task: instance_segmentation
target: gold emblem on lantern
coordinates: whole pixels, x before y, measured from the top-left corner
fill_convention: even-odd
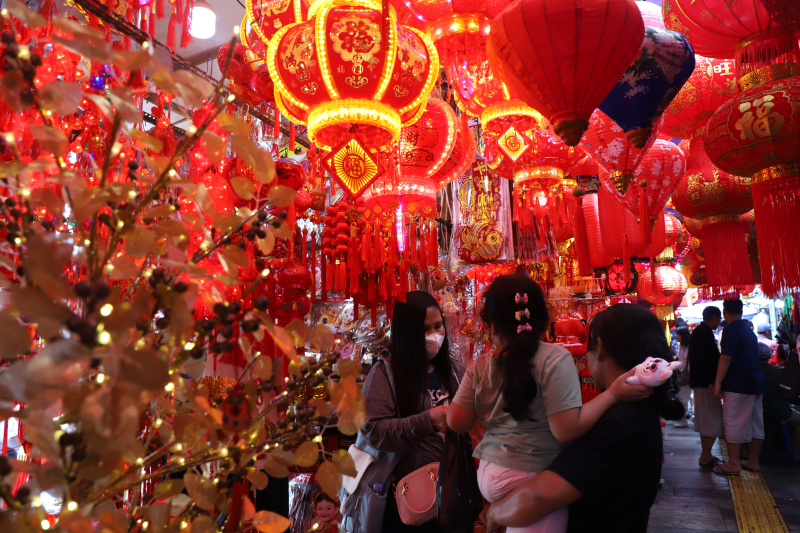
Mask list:
[[[510,126],[508,130],[502,135],[498,141],[499,146],[505,155],[515,162],[525,153],[530,146],[530,144],[525,137],[512,126]]]
[[[347,193],[352,197],[357,197],[382,173],[373,155],[369,153],[355,136],[331,152],[324,160],[324,164],[332,175]]]

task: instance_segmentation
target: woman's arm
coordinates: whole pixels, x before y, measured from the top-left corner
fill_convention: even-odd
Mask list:
[[[652,394],[653,389],[643,385],[632,385],[627,382],[627,377],[634,375],[635,370],[631,370],[617,378],[610,388],[580,407],[575,408],[548,415],[548,423],[551,431],[558,441],[565,443],[569,443],[586,434],[607,410],[618,403],[624,403],[638,401],[648,397]]]
[[[490,505],[486,514],[487,532],[492,533],[503,526],[512,527],[524,527],[532,524],[554,511],[579,500],[582,495],[575,487],[555,472],[545,470],[533,479],[516,488],[504,498]]]
[[[477,421],[478,417],[475,411],[464,408],[455,403],[451,403],[447,411],[447,426],[452,430],[459,433],[466,433],[472,430]]]
[[[405,453],[416,448],[420,440],[436,432],[429,411],[403,418],[398,418],[396,405],[390,382],[384,368],[379,364],[370,372],[363,386],[363,393],[365,400],[365,412],[367,420],[362,429],[367,437],[370,445],[380,450],[397,453]]]

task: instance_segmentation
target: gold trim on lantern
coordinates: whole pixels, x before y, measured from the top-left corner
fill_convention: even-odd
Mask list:
[[[441,100],[436,98],[429,98],[429,105],[437,106],[444,111],[446,116],[447,128],[447,137],[444,149],[437,160],[427,173],[429,177],[436,173],[442,167],[446,160],[450,157],[456,141],[457,131],[457,127],[455,115],[452,109]]]
[[[326,127],[346,123],[351,123],[369,125],[391,133],[392,141],[378,149],[382,149],[399,141],[401,126],[400,117],[396,111],[386,104],[359,99],[341,99],[319,104],[309,113],[308,124],[308,130],[309,140],[317,145],[322,150],[331,151],[332,148],[319,143],[316,138],[318,133]]]
[[[800,175],[800,163],[794,163],[796,164],[778,165],[763,169],[753,174],[751,182],[753,185],[774,179],[778,179],[788,177]]]
[[[295,98],[283,81],[278,72],[276,58],[278,50],[278,46],[284,35],[292,28],[301,23],[296,23],[285,26],[277,31],[269,43],[267,54],[267,64],[269,72],[275,87],[275,91],[290,101],[294,105],[305,111],[309,109],[308,105]],[[318,42],[314,45],[319,50]]]
[[[289,111],[282,100],[284,94],[280,93],[275,99],[275,103],[280,113],[285,117],[291,122],[296,124],[305,125],[308,121],[299,118]]]
[[[460,98],[457,90],[454,87],[451,93],[455,99],[457,107],[469,116],[479,118],[480,114],[476,115],[470,112],[464,101]]]
[[[421,31],[409,26],[404,26],[404,28],[411,31],[421,38],[427,49],[429,57],[428,74],[428,78],[422,90],[412,103],[400,109],[399,111],[401,115],[422,104],[424,100],[428,98],[440,74],[440,67],[438,54],[435,46],[433,42],[426,34]],[[404,127],[414,123],[418,117],[404,123]],[[396,51],[391,52],[396,54]]]
[[[632,170],[614,170],[609,173],[609,178],[619,193],[624,196],[635,176],[635,172]]]
[[[382,2],[379,0],[320,0],[312,3],[308,10],[308,20],[317,15],[323,9],[332,10],[338,8],[364,8],[374,10],[378,12],[382,12]],[[394,8],[390,5],[390,13],[394,13]]]
[[[323,82],[329,94],[330,98],[334,99],[339,98],[339,94],[334,83],[329,63],[327,46],[326,33],[327,18],[329,13],[333,7],[329,4],[325,3],[324,7],[316,17],[314,22],[315,28],[315,38],[316,44],[318,65],[323,79]]]
[[[536,119],[540,124],[544,118],[540,113],[523,102],[516,100],[497,102],[489,106],[481,113],[480,118],[481,123],[486,127],[494,120],[514,115],[523,116],[527,116]]]
[[[194,392],[198,392],[201,386],[205,385],[209,391],[209,397],[222,396],[227,396],[227,391],[236,384],[236,380],[230,377],[218,376],[206,376],[194,381],[191,386],[191,390]]]
[[[763,67],[747,74],[738,79],[737,83],[740,91],[744,91],[763,84],[782,79],[793,77],[800,75],[800,66],[796,63],[780,63]]]
[[[739,224],[741,221],[741,216],[733,214],[721,214],[723,215],[718,215],[706,217],[702,219],[702,228],[713,224],[734,222]]]
[[[476,14],[464,14],[455,13],[441,18],[427,25],[426,34],[430,36],[433,41],[453,34],[476,33],[483,33],[489,35],[491,21],[484,16]]]
[[[501,82],[501,86],[505,100],[511,100],[510,90],[509,92],[507,85],[503,82]]]
[[[560,168],[549,166],[539,166],[535,167],[527,167],[514,173],[514,182],[518,185],[523,185],[530,181],[535,181],[537,185],[543,188],[549,188],[560,183],[564,178],[564,171]],[[543,181],[547,183],[542,184]]]
[[[390,19],[388,35],[388,42],[386,46],[387,53],[385,54],[384,67],[381,75],[379,87],[373,97],[374,100],[378,101],[382,100],[385,94],[392,77],[394,70],[397,48],[398,32],[397,22],[393,11],[390,11]]]

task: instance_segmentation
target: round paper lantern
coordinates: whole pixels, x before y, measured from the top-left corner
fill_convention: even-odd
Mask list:
[[[434,175],[442,166],[451,154],[456,143],[457,129],[457,122],[454,112],[448,105],[438,98],[429,98],[425,111],[420,118],[414,124],[402,129],[400,137],[398,159],[400,174],[403,180],[410,179],[426,179]]]
[[[758,78],[767,72],[756,73],[763,68],[791,70],[797,75],[800,63],[800,50],[792,29],[784,29],[771,17],[761,0],[739,0],[735,2],[724,0],[664,0],[662,4],[664,19],[667,28],[682,34],[689,40],[697,53],[703,56],[722,59],[735,57],[737,79],[747,76]]]
[[[610,180],[605,179],[605,173],[601,173],[601,184],[610,194],[614,196],[633,214],[637,217],[647,219],[654,223],[658,213],[662,211],[674,189],[683,175],[686,168],[686,159],[682,150],[672,142],[658,138],[653,144],[635,170],[635,176],[634,180],[638,185],[637,190],[631,190],[622,196]]]
[[[295,300],[306,295],[312,286],[312,274],[306,267],[298,263],[289,263],[279,269],[275,275],[276,286],[279,294],[283,296],[288,300]]]
[[[655,28],[647,27],[640,50],[627,70],[598,107],[618,124],[635,147],[642,149],[653,132],[652,128],[694,70],[695,64],[694,52],[685,37],[676,32]]]
[[[424,109],[426,102],[439,74],[438,56],[431,40],[419,30],[397,24],[394,9],[388,10],[388,30],[383,32],[384,19],[378,4],[367,0],[354,0],[346,3],[317,2],[309,9],[309,21],[286,25],[270,39],[267,62],[275,88],[276,103],[283,115],[295,123],[308,125],[309,140],[323,150],[330,151],[357,136],[368,150],[385,149],[399,140],[401,127],[414,123]]]
[[[451,154],[444,162],[437,171],[432,174],[429,179],[437,190],[441,189],[467,172],[475,159],[476,144],[475,139],[468,125],[463,114],[462,119],[457,121],[457,125],[456,140]]]
[[[708,278],[710,286],[723,287],[747,285],[753,283],[749,268],[744,233],[739,217],[752,209],[752,196],[749,178],[731,175],[716,168],[706,154],[701,137],[697,135],[688,141],[682,141],[689,155],[689,163],[686,171],[672,194],[673,205],[678,212],[688,218],[687,228],[693,235],[702,236],[708,249]],[[702,229],[700,233],[694,219],[698,219]]]
[[[585,195],[581,199],[581,207],[585,221],[585,225],[587,236],[587,245],[589,252],[591,268],[601,268],[609,265],[614,262],[614,256],[606,252],[602,240],[602,233],[599,216],[598,195],[594,193]]]
[[[658,5],[651,1],[637,0],[636,5],[639,9],[642,16],[645,27],[649,27],[662,29],[666,29],[663,18],[661,9]]]
[[[424,177],[414,178],[403,176],[398,172],[397,165],[389,165],[387,172],[366,189],[363,195],[366,207],[375,215],[383,219],[394,219],[397,208],[402,208],[403,212],[410,213],[425,218],[433,218],[436,214],[436,189],[434,183]]]
[[[653,241],[645,240],[636,216],[630,213],[628,209],[605,188],[601,187],[598,193],[598,206],[602,243],[606,252],[616,258],[626,259],[635,256],[642,256]],[[650,224],[646,220],[644,224]]]
[[[555,133],[569,146],[576,146],[587,128],[591,114],[619,80],[640,48],[645,31],[641,15],[633,0],[520,0],[510,5],[494,20],[487,47],[489,62],[496,73],[521,100],[544,115],[553,125]]]
[[[705,126],[708,120],[718,108],[736,93],[735,64],[732,59],[711,59],[696,55],[694,71],[664,112],[664,123],[662,131],[674,138],[686,139],[694,135]]]
[[[636,169],[655,141],[660,130],[660,123],[655,126],[654,134],[642,149],[635,148],[627,138],[622,128],[600,110],[596,110],[591,116],[588,129],[581,140],[580,147],[593,158],[595,162],[607,174],[607,178],[621,195],[625,195],[630,185],[634,181]]]
[[[268,44],[277,31],[288,24],[303,22],[308,12],[308,3],[303,0],[246,0],[246,16],[252,30],[264,44]]]
[[[759,239],[759,256],[761,264],[763,291],[770,295],[800,288],[800,247],[797,237],[800,232],[800,219],[796,216],[800,211],[800,76],[767,83],[744,91],[721,107],[709,120],[704,138],[704,145],[710,159],[719,169],[733,174],[752,177],[753,204],[759,232],[769,237]]]
[[[688,283],[685,276],[678,270],[668,265],[657,265],[654,274],[647,272],[641,278],[637,287],[637,291],[642,298],[655,305],[655,313],[662,321],[669,321],[675,319],[673,306],[682,300],[688,288]]]

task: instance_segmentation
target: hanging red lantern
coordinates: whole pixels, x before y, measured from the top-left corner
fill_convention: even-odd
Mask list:
[[[674,138],[688,139],[704,127],[708,120],[718,108],[737,92],[735,74],[735,62],[731,59],[711,59],[696,55],[695,59],[696,63],[694,71],[682,88],[664,112],[665,119],[662,131]]]
[[[544,115],[553,125],[555,133],[569,146],[576,146],[587,128],[591,114],[619,80],[640,48],[645,31],[641,15],[633,0],[523,0],[512,4],[495,19],[487,47],[489,62],[496,73],[521,100]],[[614,39],[602,39],[605,34]]]
[[[276,90],[276,103],[284,116],[294,123],[308,125],[309,140],[328,152],[357,134],[367,150],[379,150],[390,146],[399,140],[401,127],[414,123],[422,112],[439,73],[438,57],[431,39],[416,29],[397,25],[395,12],[389,11],[387,21],[375,4],[366,0],[354,0],[345,4],[317,2],[309,10],[309,21],[286,25],[278,31],[270,41],[267,62]],[[386,32],[381,29],[387,23]]]
[[[594,159],[595,163],[605,171],[607,178],[623,197],[627,192],[630,185],[635,179],[635,171],[655,141],[660,131],[660,122],[654,129],[654,133],[650,138],[643,149],[636,149],[627,138],[623,130],[610,118],[598,109],[591,116],[588,129],[581,140],[580,147]]]
[[[752,278],[748,262],[744,233],[739,217],[752,209],[752,196],[749,178],[731,175],[716,168],[706,154],[701,137],[697,136],[682,142],[689,154],[689,166],[672,195],[673,204],[677,211],[691,220],[686,226],[690,233],[701,235],[709,249],[709,285],[716,287],[742,286],[752,284]],[[702,230],[701,234],[694,219],[700,220]]]
[[[581,198],[582,212],[585,222],[585,228],[587,236],[587,246],[590,258],[591,268],[600,268],[605,267],[614,262],[614,256],[608,253],[603,246],[601,225],[600,224],[598,198],[598,194],[594,193],[585,195]]]
[[[770,295],[800,288],[800,247],[797,240],[800,229],[797,214],[800,210],[800,76],[770,82],[744,91],[721,107],[709,121],[704,138],[704,146],[712,162],[723,171],[742,176],[752,176],[752,189],[756,220],[760,233],[770,237],[759,239],[759,256],[761,264],[763,290]]]
[[[670,321],[675,319],[674,306],[682,300],[688,288],[688,283],[685,276],[677,269],[668,265],[657,265],[655,272],[655,282],[651,282],[651,273],[645,273],[637,287],[637,291],[642,298],[655,305],[655,313],[661,321]]]
[[[251,30],[264,44],[268,44],[277,31],[288,24],[303,22],[308,12],[308,3],[304,0],[246,0],[246,18]],[[242,30],[242,34],[247,33]]]
[[[644,240],[640,225],[641,223],[650,224],[650,220],[640,222],[627,208],[603,186],[598,192],[598,209],[603,247],[607,253],[616,258],[628,259],[633,256],[642,256],[652,242],[652,235],[649,240]]]
[[[475,159],[476,143],[471,130],[468,125],[467,121],[463,119],[457,122],[456,138],[453,149],[450,155],[436,172],[431,175],[429,179],[433,182],[437,191],[466,173]]]
[[[450,156],[455,146],[457,134],[457,121],[453,110],[441,100],[436,98],[429,98],[424,112],[420,118],[412,125],[402,128],[399,142],[398,155],[399,174],[403,180],[409,179],[426,180],[435,174]]]

